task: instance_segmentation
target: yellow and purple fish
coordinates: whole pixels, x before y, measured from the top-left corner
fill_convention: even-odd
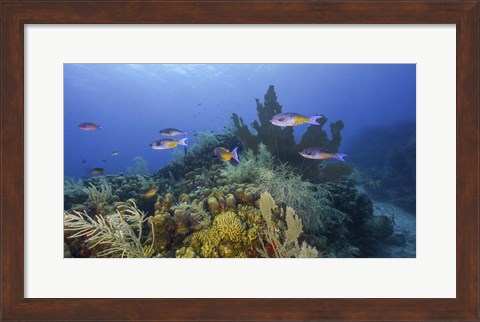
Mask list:
[[[306,158],[313,159],[322,160],[333,159],[337,159],[341,161],[346,161],[342,158],[348,155],[341,153],[332,153],[324,149],[315,147],[313,148],[306,148],[299,152],[299,154]]]
[[[142,192],[142,197],[145,198],[150,198],[152,197],[157,193],[158,189],[157,187],[152,187],[148,189],[143,193]]]
[[[89,171],[93,174],[104,174],[105,171],[104,168],[94,168]]]
[[[82,130],[89,131],[101,129],[103,128],[101,126],[94,123],[87,122],[83,122],[85,123],[81,123],[78,127]]]
[[[326,117],[323,115],[316,115],[311,117],[307,117],[296,113],[282,113],[274,116],[270,121],[274,125],[283,127],[288,126],[295,126],[306,123],[316,125],[322,125],[316,121]]]
[[[155,141],[154,142],[150,144],[150,147],[155,150],[171,149],[179,145],[187,146],[187,145],[185,141],[189,138],[183,138],[179,140],[167,139],[162,139]]]
[[[160,131],[160,134],[164,136],[172,136],[187,135],[187,132],[183,131],[173,128],[167,128]]]
[[[232,158],[238,162],[239,163],[240,162],[238,158],[237,151],[238,147],[235,147],[231,152],[227,149],[222,147],[218,147],[214,149],[214,154],[219,158],[226,161],[230,161]]]

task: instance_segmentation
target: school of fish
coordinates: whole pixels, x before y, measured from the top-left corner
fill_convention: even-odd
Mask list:
[[[269,121],[275,126],[284,127],[291,127],[303,124],[308,124],[321,126],[325,123],[326,119],[324,115],[315,115],[310,117],[291,112],[275,114]],[[335,159],[341,161],[346,161],[343,159],[347,154],[336,152],[332,152],[320,147],[303,148],[299,153],[302,157],[317,160],[322,160]],[[186,140],[189,138],[185,137],[177,140],[168,138],[159,139],[152,142],[149,146],[155,150],[161,150],[172,149],[178,146],[187,146]],[[213,151],[214,155],[219,159],[228,162],[232,159],[239,163],[238,150],[238,146],[231,151],[225,147],[216,147]],[[159,131],[162,136],[172,137],[179,136],[186,136],[188,132],[175,128],[166,128]],[[90,122],[83,122],[78,127],[84,131],[93,131],[103,129],[100,125]],[[158,188],[152,187],[141,195],[145,198],[149,198],[156,194]],[[91,174],[104,174],[106,169],[99,167],[90,169]],[[121,153],[118,151],[112,151],[111,156],[117,156]],[[88,162],[83,158],[82,163]],[[101,161],[106,162],[106,160]]]

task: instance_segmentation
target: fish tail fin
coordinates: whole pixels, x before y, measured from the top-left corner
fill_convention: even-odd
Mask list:
[[[98,129],[103,129],[102,126],[101,127],[99,124]]]
[[[335,158],[341,161],[345,162],[346,161],[342,158],[348,155],[346,154],[340,153],[336,153],[335,156]]]
[[[185,141],[189,138],[183,138],[179,140],[178,143],[180,145],[187,146],[187,143]]]
[[[307,122],[307,123],[315,125],[321,125],[321,124],[317,122],[317,119],[325,118],[325,116],[323,115],[317,115],[310,117]]]
[[[236,147],[232,150],[233,156],[234,159],[239,163],[240,163],[237,152],[238,146]]]

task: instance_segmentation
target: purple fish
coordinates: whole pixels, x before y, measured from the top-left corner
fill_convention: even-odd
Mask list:
[[[219,158],[226,161],[230,161],[232,158],[238,162],[239,163],[240,162],[238,156],[237,151],[238,147],[235,147],[231,152],[227,149],[223,147],[218,147],[214,149],[214,154]]]
[[[97,130],[102,128],[101,126],[94,123],[84,122],[86,123],[81,123],[78,127],[82,130],[88,131]]]
[[[167,128],[160,131],[160,134],[166,136],[172,136],[187,135],[187,132],[183,131],[173,128]]]
[[[333,159],[331,158],[337,159],[341,161],[345,161],[343,157],[348,155],[341,153],[332,153],[324,149],[315,147],[313,148],[306,148],[299,152],[299,154],[306,158],[313,159],[322,160]]]
[[[316,121],[318,120],[316,119],[321,119],[326,117],[322,115],[316,115],[311,117],[307,117],[296,113],[282,113],[274,116],[273,117],[270,121],[273,124],[277,126],[296,126],[305,123],[307,123],[315,125],[322,125]]]
[[[178,145],[188,146],[187,145],[185,141],[189,138],[183,138],[179,140],[167,139],[162,139],[155,141],[149,145],[151,148],[157,150],[170,149],[175,147]]]

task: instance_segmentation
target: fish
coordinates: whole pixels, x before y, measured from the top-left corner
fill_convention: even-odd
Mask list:
[[[316,125],[322,125],[316,121],[317,119],[321,119],[326,117],[323,115],[317,115],[310,117],[311,118],[295,113],[281,113],[281,114],[274,115],[270,121],[273,125],[280,126],[295,126],[306,123]]]
[[[214,154],[219,158],[226,161],[230,161],[232,158],[238,162],[239,164],[240,160],[239,162],[237,151],[238,147],[235,147],[231,152],[227,149],[223,147],[218,147],[214,149]]]
[[[189,138],[183,138],[179,140],[167,139],[162,139],[155,141],[154,142],[150,144],[150,147],[155,150],[171,149],[179,145],[187,146],[186,142],[185,141]]]
[[[158,190],[158,188],[156,187],[152,187],[148,189],[142,194],[143,199],[144,198],[150,198],[154,196]]]
[[[81,123],[78,127],[82,130],[89,131],[101,129],[103,128],[101,126],[94,123],[87,122],[83,122],[85,123]]]
[[[121,152],[115,151],[110,154],[113,156],[118,156],[120,153]]]
[[[347,154],[339,153],[332,153],[325,149],[314,147],[312,148],[306,148],[299,152],[300,155],[306,158],[311,159],[323,160],[332,159],[336,159],[342,161],[346,161],[342,158],[348,155]]]
[[[102,162],[106,162],[107,161],[103,159]]]
[[[84,159],[82,161],[83,165],[84,164],[88,161]]]
[[[164,136],[172,136],[187,135],[187,132],[183,131],[173,128],[167,128],[160,131],[160,134]]]
[[[89,171],[93,174],[103,174],[105,172],[104,168],[94,168]]]

